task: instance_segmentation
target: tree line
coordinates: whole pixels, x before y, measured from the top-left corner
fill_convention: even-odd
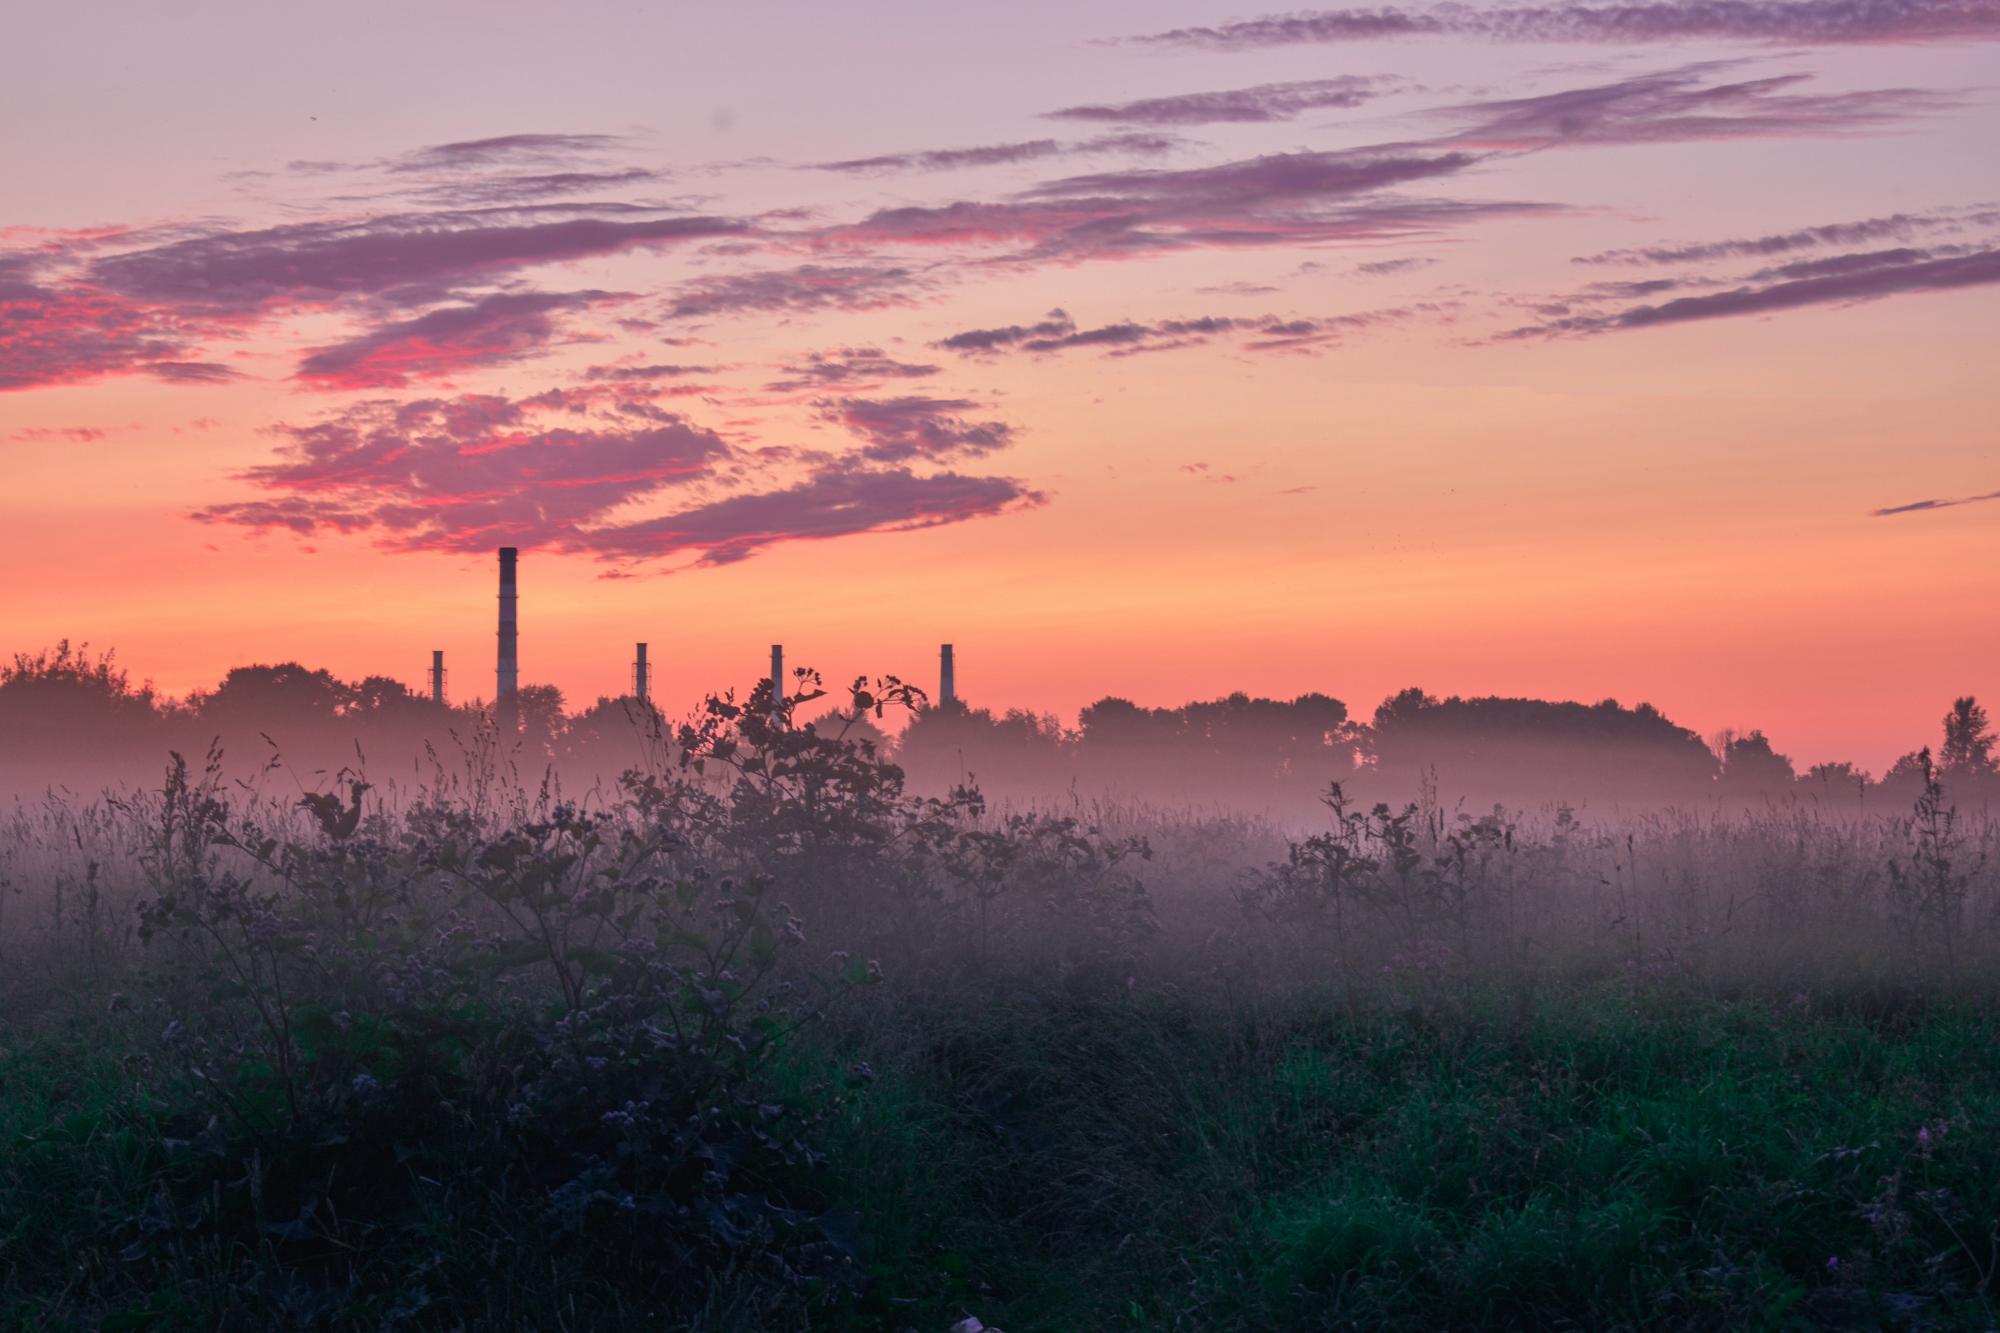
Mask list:
[[[920,706],[900,736],[891,739],[864,721],[844,720],[845,730],[894,755],[917,786],[937,790],[972,779],[990,792],[1023,796],[1070,788],[1114,790],[1138,796],[1270,802],[1322,790],[1330,780],[1403,795],[1432,782],[1446,798],[1650,800],[1710,793],[1753,799],[1786,795],[1904,799],[1921,789],[1926,762],[1962,793],[2000,790],[2000,765],[1987,712],[1972,695],[1956,699],[1942,718],[1935,748],[1914,749],[1877,776],[1847,762],[1796,766],[1761,730],[1724,731],[1706,739],[1648,705],[1432,695],[1413,687],[1388,697],[1363,721],[1338,698],[1315,692],[1284,700],[1238,694],[1171,707],[1148,707],[1114,696],[1083,707],[1073,727],[1048,714],[947,704]],[[171,749],[198,751],[219,737],[238,761],[272,754],[309,770],[366,762],[399,766],[494,733],[488,703],[444,704],[385,676],[350,681],[294,662],[234,667],[212,688],[174,699],[133,680],[112,654],[65,642],[0,664],[0,756],[16,773],[60,779],[123,763],[154,765]],[[514,700],[508,738],[523,769],[549,764],[614,776],[666,742],[672,731],[651,703],[607,696],[573,712],[559,688],[527,684]]]

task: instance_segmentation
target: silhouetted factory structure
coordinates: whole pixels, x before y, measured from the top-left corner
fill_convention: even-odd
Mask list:
[[[519,701],[518,547],[502,547],[498,549],[499,573],[495,709],[497,718],[510,723],[518,717]],[[936,706],[952,706],[958,702],[953,644],[941,644]],[[648,642],[637,642],[632,666],[631,697],[649,703],[653,681]],[[784,645],[772,644],[769,673],[776,716],[782,721],[785,710]],[[444,651],[433,649],[428,677],[430,699],[440,705],[446,703]]]

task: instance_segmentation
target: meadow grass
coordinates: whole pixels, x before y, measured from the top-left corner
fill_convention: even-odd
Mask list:
[[[1334,793],[1324,829],[1301,835],[1240,814],[1110,804],[992,811],[966,795],[918,799],[866,751],[767,724],[759,707],[724,715],[703,750],[724,773],[634,775],[604,804],[470,786],[371,802],[356,782],[290,804],[178,764],[158,792],[16,806],[0,838],[0,1329],[685,1329],[1022,1330],[1994,1328],[2000,1266],[2000,904],[1989,821],[1925,818],[1780,807],[1645,812],[1615,819],[1349,808]]]
[[[1006,1329],[1989,1327],[2000,1206],[2000,1013],[1986,1002],[1830,993],[1772,1001],[1645,993],[1615,984],[1521,995],[1473,989],[1442,1005],[1343,1007],[1331,997],[1251,1012],[1164,994],[1035,995],[1013,979],[911,1007],[888,1030],[872,1021],[796,1044],[770,1073],[772,1095],[804,1094],[829,1067],[867,1059],[874,1075],[826,1127],[828,1213],[856,1235],[866,1280],[836,1305],[790,1313],[796,1327],[937,1328],[970,1314]],[[147,1025],[123,1015],[49,1018],[0,1052],[0,1195],[8,1327],[230,1328],[247,1276],[281,1256],[251,1233],[187,1246],[170,1262],[138,1261],[118,1244],[174,1176],[175,1130],[201,1098],[149,1069]],[[567,1315],[646,1326],[644,1301],[577,1289],[559,1272],[490,1272],[443,1227],[406,1241],[435,1247],[442,1309],[407,1312],[416,1326],[534,1327]],[[393,1300],[376,1294],[327,1324],[355,1328],[398,1323]],[[493,1229],[532,1225],[533,1210],[492,1197],[472,1212]],[[772,1312],[718,1303],[696,1326],[751,1327]]]

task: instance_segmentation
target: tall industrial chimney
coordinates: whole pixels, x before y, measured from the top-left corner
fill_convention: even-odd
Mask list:
[[[433,650],[430,677],[431,698],[434,703],[441,705],[445,704],[445,679],[444,654],[442,650]]]
[[[648,657],[648,644],[640,641],[636,646],[636,655],[633,668],[633,696],[643,703],[649,699],[650,685],[650,667]]]
[[[496,702],[504,718],[516,707],[519,682],[517,608],[517,547],[502,547],[499,551],[499,607]]]
[[[952,644],[947,643],[940,646],[940,675],[939,702],[940,706],[950,706],[956,702],[954,649]]]
[[[781,644],[772,644],[771,651],[770,682],[772,686],[773,718],[782,725],[786,714],[786,691],[784,675],[783,649]]]

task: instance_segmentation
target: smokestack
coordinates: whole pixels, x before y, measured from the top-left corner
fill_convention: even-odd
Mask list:
[[[499,551],[499,607],[496,703],[503,715],[508,715],[515,706],[518,690],[517,547],[501,547]]]
[[[781,644],[772,644],[771,651],[770,679],[772,685],[773,707],[773,718],[782,725],[786,712],[785,700],[786,694],[784,677],[783,649]]]
[[[441,705],[445,704],[445,681],[444,654],[442,650],[433,650],[430,677],[431,698],[434,703]]]
[[[649,699],[650,683],[650,667],[648,657],[648,644],[640,641],[636,646],[636,654],[633,670],[633,696],[643,703]]]
[[[939,702],[940,706],[949,706],[956,702],[954,649],[952,644],[947,643],[940,646],[940,675]]]

